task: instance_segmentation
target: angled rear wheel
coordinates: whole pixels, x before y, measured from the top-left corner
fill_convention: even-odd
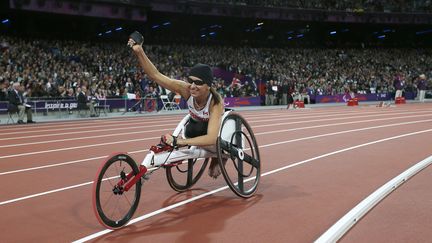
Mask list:
[[[257,190],[261,174],[261,163],[258,146],[255,137],[251,128],[244,118],[235,112],[230,112],[223,120],[219,136],[216,144],[219,163],[223,175],[228,185],[235,194],[241,197],[246,198],[251,197]]]
[[[187,163],[181,163],[177,164],[169,165],[165,167],[166,171],[167,180],[169,184],[172,189],[178,192],[183,192],[187,190],[193,186],[201,177],[208,163],[209,159],[208,158],[204,159],[189,159]]]

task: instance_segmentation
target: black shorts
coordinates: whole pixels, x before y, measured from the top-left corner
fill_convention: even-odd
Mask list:
[[[195,119],[190,118],[188,122],[185,127],[185,137],[187,138],[191,138],[200,136],[205,135],[207,134],[208,122],[204,122],[193,120]]]

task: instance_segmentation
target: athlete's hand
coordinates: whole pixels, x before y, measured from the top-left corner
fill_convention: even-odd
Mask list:
[[[144,40],[143,36],[138,31],[134,31],[129,37],[129,39],[127,45],[133,49],[135,51],[141,48]]]
[[[165,134],[167,135],[162,136],[161,141],[162,139],[162,142],[170,146],[175,147],[177,146],[176,137],[175,137],[170,134]]]

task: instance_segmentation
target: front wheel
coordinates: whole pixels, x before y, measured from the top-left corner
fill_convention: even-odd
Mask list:
[[[124,226],[132,217],[137,208],[140,199],[141,189],[141,180],[139,180],[127,191],[124,190],[122,181],[129,180],[138,174],[139,170],[134,160],[126,154],[120,153],[109,157],[102,165],[93,183],[93,206],[94,212],[99,222],[106,228],[115,229]]]

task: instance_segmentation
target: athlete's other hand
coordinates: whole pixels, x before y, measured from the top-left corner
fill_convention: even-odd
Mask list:
[[[166,135],[162,136],[162,142],[170,146],[175,147],[177,145],[176,142],[176,138],[170,134],[164,134]]]

